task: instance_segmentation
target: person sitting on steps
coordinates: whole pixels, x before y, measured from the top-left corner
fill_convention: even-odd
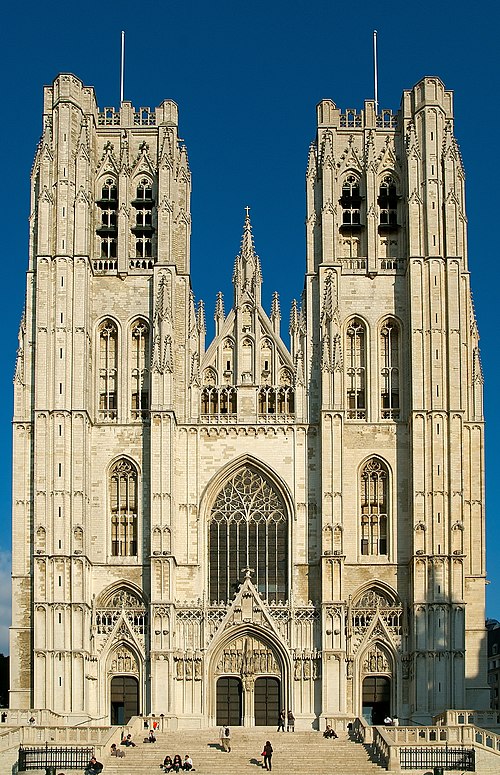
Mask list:
[[[327,725],[323,734],[324,737],[328,739],[336,739],[338,736],[336,732],[334,731],[330,725]]]
[[[168,755],[166,755],[162,765],[161,766],[163,767],[164,771],[168,773],[172,771],[173,767],[173,765],[172,758]]]

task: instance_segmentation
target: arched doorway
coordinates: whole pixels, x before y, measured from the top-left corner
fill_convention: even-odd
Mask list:
[[[242,684],[241,679],[234,677],[228,677],[224,676],[217,679],[216,692],[216,725],[240,726],[242,722],[243,711],[242,704]]]
[[[125,725],[130,719],[130,718],[139,714],[139,684],[137,679],[131,676],[116,676],[111,679],[110,699],[111,703],[110,721],[112,725]]]
[[[255,726],[270,726],[277,723],[281,704],[280,695],[280,682],[278,678],[272,677],[260,677],[255,680],[254,693],[254,708]]]
[[[365,721],[372,725],[376,725],[383,724],[385,716],[391,716],[391,681],[387,676],[375,675],[368,675],[363,679],[362,690],[362,714]]]

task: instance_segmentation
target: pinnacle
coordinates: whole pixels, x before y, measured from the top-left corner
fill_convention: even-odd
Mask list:
[[[224,305],[223,294],[219,291],[217,294],[215,310],[214,318],[224,318]]]
[[[244,224],[240,250],[240,257],[248,259],[248,257],[252,257],[256,258],[254,242],[249,212],[250,209],[247,205],[246,210],[246,214]]]

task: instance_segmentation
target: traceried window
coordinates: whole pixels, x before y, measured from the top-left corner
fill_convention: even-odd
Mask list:
[[[133,324],[131,331],[131,410],[133,419],[144,419],[148,418],[149,402],[149,328],[145,322],[138,321]]]
[[[355,318],[348,324],[346,340],[346,360],[347,418],[352,419],[366,419],[366,330],[364,325],[359,319]]]
[[[396,229],[398,225],[397,220],[397,209],[398,199],[396,183],[395,179],[391,175],[386,175],[380,184],[378,201],[379,209],[379,230],[389,230]]]
[[[201,411],[202,419],[213,419],[214,421],[236,416],[237,410],[237,392],[235,387],[218,387],[210,385],[206,385],[201,392]]]
[[[287,510],[283,499],[273,484],[261,472],[247,465],[233,475],[217,495],[210,514],[209,531],[209,553],[210,601],[230,601],[243,580],[245,569],[250,568],[252,581],[265,599],[271,601],[286,600],[288,591],[287,582],[288,545],[287,534]]]
[[[399,386],[399,330],[397,324],[391,320],[386,320],[383,325],[380,332],[381,406],[381,415],[383,419],[398,419],[400,415]]]
[[[152,238],[154,233],[153,220],[153,212],[154,204],[152,184],[149,179],[143,178],[138,184],[136,188],[136,195],[132,203],[134,210],[134,223],[132,227],[132,231],[135,241],[135,256],[139,258],[148,258],[152,257]]]
[[[99,209],[99,223],[96,230],[100,238],[100,256],[105,259],[116,258],[117,254],[117,241],[118,227],[117,223],[118,203],[117,187],[116,182],[112,177],[106,178],[101,188],[100,197],[97,201],[97,205]]]
[[[361,536],[361,555],[379,556],[388,554],[388,471],[385,465],[376,458],[372,458],[363,467],[360,478]]]
[[[342,230],[358,230],[361,226],[361,204],[360,185],[359,180],[355,175],[351,174],[344,179],[342,186],[342,193],[340,201],[342,209],[342,222],[341,226]]]
[[[110,476],[111,539],[111,556],[137,556],[137,531],[138,477],[137,470],[131,462],[125,459],[121,459],[113,466]]]
[[[295,410],[294,399],[294,390],[291,386],[273,387],[265,386],[260,388],[258,396],[258,412],[261,418],[266,415],[278,415],[277,420],[281,417],[294,415]]]
[[[116,324],[111,320],[107,319],[99,326],[99,412],[101,419],[110,420],[116,420],[117,416],[117,391],[118,369],[118,330]]]

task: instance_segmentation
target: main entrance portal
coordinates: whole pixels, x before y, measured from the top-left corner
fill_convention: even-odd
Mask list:
[[[371,675],[364,678],[363,682],[362,701],[362,713],[363,717],[367,723],[375,725],[382,724],[386,716],[390,716],[390,680],[387,676]]]
[[[255,680],[254,700],[255,726],[269,726],[277,724],[280,708],[280,683],[278,679],[273,677],[261,677]]]
[[[240,678],[226,677],[222,677],[217,680],[216,695],[216,721],[217,725],[239,726],[242,722],[242,684]]]
[[[136,678],[128,676],[114,676],[111,681],[111,725],[122,725],[127,724],[131,717],[139,715],[139,700],[138,681]]]

